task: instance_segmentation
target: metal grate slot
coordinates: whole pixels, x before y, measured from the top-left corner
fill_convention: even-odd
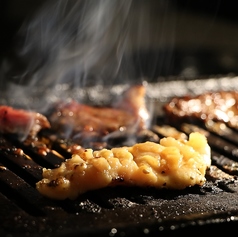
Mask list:
[[[12,136],[6,136],[6,139],[11,141],[14,146],[23,150],[25,154],[29,155],[36,163],[44,167],[50,168],[54,168],[59,166],[62,162],[64,159],[61,155],[56,152],[48,147],[47,146],[46,144],[40,141],[28,140],[24,141],[26,142],[21,142],[15,139],[12,139]]]
[[[12,171],[25,180],[32,186],[35,186],[35,184],[42,176],[42,167],[37,164],[28,156],[24,153],[22,149],[17,148],[13,146],[8,142],[4,139],[2,138],[0,144],[1,142],[0,156],[0,160],[4,166],[8,167]]]
[[[218,136],[223,138],[223,139],[236,146],[238,146],[238,134],[237,130],[235,130],[227,126],[226,124],[217,122],[210,122],[206,124],[207,129],[211,132]]]
[[[3,194],[15,203],[24,210],[31,215],[36,216],[40,216],[45,215],[45,212],[43,211],[44,207],[40,201],[41,197],[37,191],[18,176],[9,170],[9,169],[6,168],[1,170],[0,182],[1,186],[1,190]],[[4,167],[2,164],[0,165]]]
[[[232,160],[225,156],[215,152],[213,152],[212,156],[212,160],[214,164],[215,165],[221,168],[222,170],[231,175],[238,175],[238,162]]]

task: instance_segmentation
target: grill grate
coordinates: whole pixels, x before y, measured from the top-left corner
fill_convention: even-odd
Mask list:
[[[6,235],[23,236],[51,236],[54,232],[54,236],[64,236],[89,233],[87,235],[98,236],[106,234],[110,236],[129,236],[133,234],[144,236],[151,234],[172,235],[182,231],[187,231],[193,226],[200,229],[217,222],[226,224],[231,216],[230,225],[238,219],[238,207],[236,177],[238,173],[236,140],[227,139],[220,134],[191,124],[182,124],[178,131],[189,133],[196,130],[204,131],[212,148],[212,157],[213,169],[207,173],[207,183],[202,187],[195,187],[180,191],[161,190],[120,187],[103,189],[84,194],[74,201],[56,201],[47,199],[41,196],[35,188],[35,183],[41,179],[41,167],[53,168],[58,166],[63,160],[63,156],[71,154],[59,143],[55,141],[47,146],[42,145],[40,141],[34,143],[21,143],[11,137],[1,135],[0,140],[0,180],[1,224],[1,231]],[[161,126],[166,123],[162,120]]]
[[[238,166],[238,131],[225,127],[221,131],[219,124],[213,124],[213,126],[206,126],[199,124],[185,123],[178,126],[169,124],[163,116],[156,119],[158,126],[172,126],[178,132],[187,134],[197,130],[205,133],[212,150],[212,169],[206,174],[207,182],[203,187],[194,187],[179,191],[147,189],[122,187],[108,188],[89,192],[82,195],[75,201],[66,200],[62,201],[50,200],[41,196],[35,188],[35,183],[41,179],[42,167],[51,168],[57,167],[66,158],[70,158],[71,154],[66,143],[52,139],[51,134],[47,132],[41,134],[41,140],[20,142],[13,136],[0,135],[0,232],[0,236],[22,236],[43,237],[54,236],[58,237],[79,236],[136,236],[176,236],[180,234],[189,236],[197,230],[201,233],[207,231],[218,233],[224,229],[231,230],[236,230],[238,218],[238,188],[237,184]],[[171,95],[171,90],[177,92],[178,82],[163,82],[167,89],[163,90],[163,83],[158,86],[148,85],[151,97],[156,96],[159,88],[161,93],[159,103]],[[182,83],[182,87],[190,91],[197,91],[198,81]],[[219,80],[221,85],[229,87],[231,83],[229,77],[229,83],[224,79]],[[217,79],[205,80],[216,89]],[[160,137],[165,136],[156,129],[151,129]],[[236,78],[234,78],[232,85],[237,85]],[[149,138],[148,133],[143,139]],[[159,109],[156,114],[162,114]]]

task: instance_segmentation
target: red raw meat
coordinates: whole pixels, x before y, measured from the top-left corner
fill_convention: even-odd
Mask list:
[[[3,133],[8,133],[17,134],[23,137],[25,137],[29,135],[31,136],[35,136],[41,129],[50,127],[50,123],[49,122],[45,116],[39,113],[22,109],[16,109],[12,107],[3,105],[1,106],[0,107],[0,132]]]

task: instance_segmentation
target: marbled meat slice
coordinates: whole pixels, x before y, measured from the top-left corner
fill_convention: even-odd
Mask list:
[[[33,111],[29,111],[22,109],[16,109],[12,107],[3,105],[1,106],[0,107],[0,132],[3,133],[16,134],[21,138],[25,138],[28,136],[35,136],[41,129],[50,127],[50,124],[47,118],[43,115],[39,113]]]
[[[175,97],[168,103],[164,106],[164,110],[166,114],[168,119],[171,122],[176,123],[182,121],[180,120],[189,122],[194,121],[202,121],[206,122],[210,120],[218,122],[222,122],[227,124],[232,127],[238,128],[238,92],[234,91],[221,91],[217,92],[209,92],[205,93],[192,97],[193,96]]]
[[[145,128],[149,118],[149,114],[146,108],[145,101],[145,87],[142,85],[136,85],[128,89],[122,96],[121,100],[111,106],[105,107],[92,106],[79,103],[73,100],[68,103],[60,103],[49,117],[50,122],[53,130],[57,132],[62,138],[75,138],[82,141],[93,136],[101,139],[104,136],[116,131],[124,131],[129,128],[134,131],[138,131]]]
[[[43,168],[43,179],[36,183],[37,190],[44,196],[54,199],[76,199],[79,195],[91,190],[94,190],[110,186],[124,185],[128,186],[149,187],[173,189],[182,189],[196,185],[202,186],[206,180],[205,175],[207,169],[211,164],[211,152],[205,136],[197,132],[190,134],[189,140],[177,140],[172,137],[168,137],[161,139],[159,143],[150,142],[138,143],[130,147],[119,147],[111,149],[104,149],[96,151],[89,149],[82,150],[77,154],[72,155],[72,158],[62,163],[60,167],[53,169],[49,169]]]

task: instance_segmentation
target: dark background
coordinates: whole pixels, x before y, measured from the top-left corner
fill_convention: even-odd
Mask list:
[[[141,50],[139,59],[137,51],[133,56],[135,63],[141,65],[141,74],[155,79],[159,76],[171,76],[169,75],[181,76],[185,78],[191,78],[215,75],[238,74],[238,16],[237,12],[236,1],[219,1],[213,0],[209,1],[203,0],[196,1],[192,0],[184,0],[180,1],[170,1],[170,9],[167,8],[163,17],[170,20],[170,14],[175,20],[176,24],[174,31],[175,38],[172,46],[169,44],[153,44],[145,50]],[[11,51],[16,40],[15,35],[24,21],[34,14],[37,9],[47,1],[45,0],[1,0],[2,35],[1,54],[2,58],[7,57]],[[154,25],[157,21],[156,9],[160,7],[162,1],[151,0],[147,2],[154,7]],[[158,57],[162,58],[163,63],[156,67]]]

